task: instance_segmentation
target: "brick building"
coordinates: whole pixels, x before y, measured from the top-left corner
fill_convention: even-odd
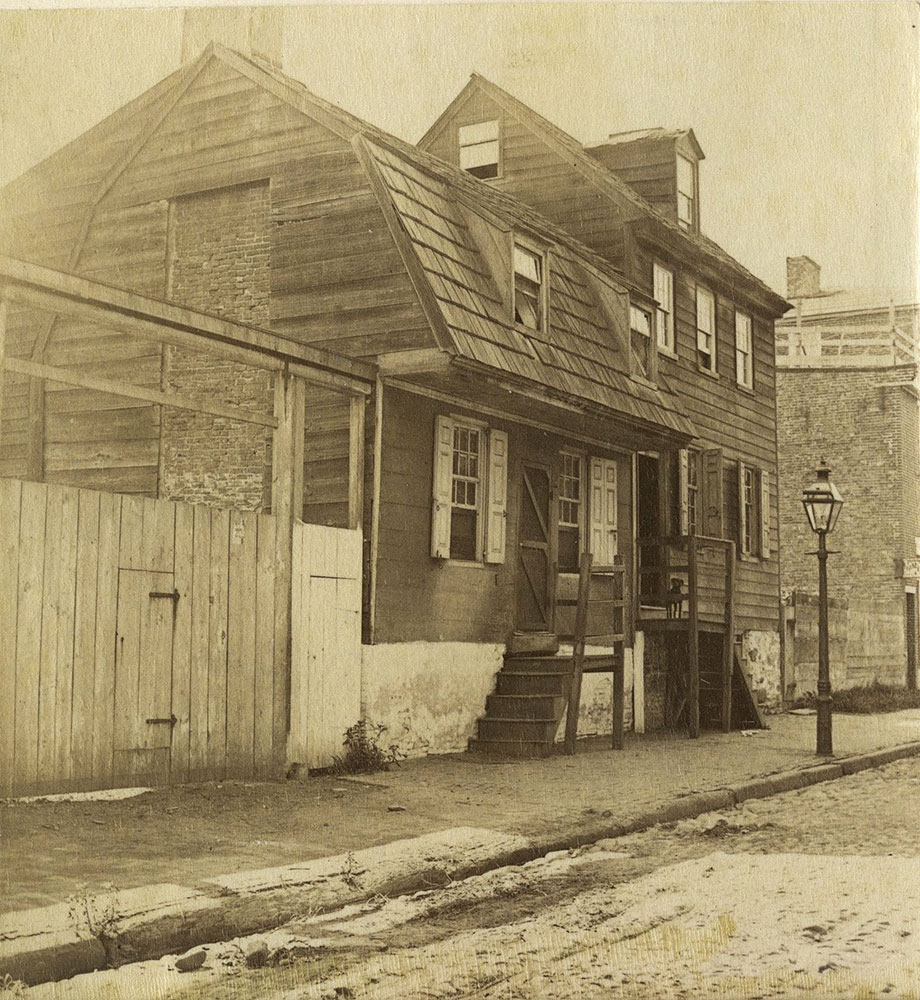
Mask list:
[[[776,325],[782,581],[786,611],[786,681],[788,693],[815,690],[817,650],[817,569],[813,539],[801,506],[801,490],[813,479],[815,467],[824,456],[846,503],[830,545],[836,553],[829,562],[832,685],[840,688],[874,681],[915,686],[918,642],[918,580],[920,573],[920,311],[916,294],[893,295],[870,291],[825,291],[820,288],[820,267],[806,256],[787,259],[788,298],[796,309]]]

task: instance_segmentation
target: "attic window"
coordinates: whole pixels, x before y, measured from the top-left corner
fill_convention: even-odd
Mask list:
[[[640,374],[648,378],[652,377],[651,317],[648,312],[630,304],[630,336],[633,355],[637,362]]]
[[[533,330],[541,330],[543,326],[543,279],[544,269],[542,256],[515,244],[513,257],[514,265],[514,318],[516,323]]]
[[[487,179],[497,177],[499,172],[499,120],[493,120],[459,127],[458,131],[459,147],[459,166],[479,179]]]
[[[696,185],[696,165],[693,161],[678,153],[677,158],[677,204],[678,222],[683,228],[696,230],[697,226]]]

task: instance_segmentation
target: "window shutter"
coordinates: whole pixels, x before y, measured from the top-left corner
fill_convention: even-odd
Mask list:
[[[689,457],[687,449],[681,449],[678,454],[679,527],[679,535],[685,535],[689,534],[689,507],[688,492],[689,470]]]
[[[508,456],[508,437],[506,431],[492,430],[489,434],[488,463],[489,474],[488,481],[488,508],[486,528],[485,562],[490,563],[504,563],[505,556]]]
[[[618,551],[617,522],[617,463],[611,460],[590,459],[590,549],[595,565],[606,566],[613,565]]]
[[[716,538],[723,538],[723,499],[722,454],[721,449],[707,449],[702,454],[703,505],[702,534]]]
[[[760,515],[761,547],[761,558],[769,558],[771,551],[770,524],[770,506],[769,473],[763,469],[760,474],[760,503],[759,507]]]
[[[745,492],[744,485],[746,465],[740,459],[737,463],[737,478],[738,532],[738,552],[742,554],[748,554],[748,549],[746,545],[745,516]]]
[[[453,422],[449,417],[440,416],[436,417],[434,450],[431,557],[448,559],[450,555],[451,497],[453,443]]]

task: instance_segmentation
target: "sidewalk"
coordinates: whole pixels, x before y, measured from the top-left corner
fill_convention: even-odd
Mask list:
[[[815,717],[786,715],[767,718],[772,729],[751,735],[707,733],[693,742],[682,735],[628,735],[625,751],[611,751],[606,740],[580,742],[575,758],[561,755],[539,760],[496,762],[465,753],[410,760],[389,772],[353,778],[320,777],[288,782],[232,782],[158,789],[121,801],[43,802],[26,803],[13,800],[0,804],[0,911],[7,912],[64,902],[69,896],[166,882],[192,887],[214,877],[343,854],[457,827],[475,827],[540,841],[573,836],[578,830],[624,823],[691,794],[723,788],[761,776],[823,763],[814,755]],[[834,742],[837,758],[920,739],[920,709],[875,716],[834,716]]]

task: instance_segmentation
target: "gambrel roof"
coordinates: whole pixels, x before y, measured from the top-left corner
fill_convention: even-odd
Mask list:
[[[477,73],[472,73],[468,83],[434,122],[419,141],[422,146],[438,132],[470,94],[478,90],[485,94],[504,110],[541,137],[569,164],[577,170],[616,206],[625,222],[640,221],[644,227],[662,232],[678,247],[683,246],[698,252],[709,262],[725,272],[735,281],[743,282],[769,303],[778,316],[789,308],[789,304],[767,285],[737,261],[714,241],[702,234],[686,230],[652,205],[610,169],[590,154],[586,146],[502,88]],[[679,132],[686,135],[698,146],[691,129]],[[607,141],[617,141],[620,136],[614,135]]]
[[[214,60],[243,76],[352,145],[389,226],[430,325],[434,344],[456,364],[468,363],[510,378],[518,385],[529,383],[613,412],[633,423],[689,439],[695,432],[680,403],[664,383],[657,387],[631,376],[626,285],[610,264],[519,201],[483,185],[463,172],[318,97],[288,75],[213,44],[197,60],[123,108],[0,192],[0,211],[27,208],[21,223],[28,227],[49,204],[60,204],[59,235],[54,259],[40,261],[64,269],[74,269],[98,204],[147,142],[155,141],[157,129],[206,64]],[[524,332],[514,324],[510,308],[510,233],[521,233],[547,251],[551,319],[544,332]],[[508,245],[508,273],[496,273],[494,246]],[[11,253],[17,253],[15,223],[6,243]]]

